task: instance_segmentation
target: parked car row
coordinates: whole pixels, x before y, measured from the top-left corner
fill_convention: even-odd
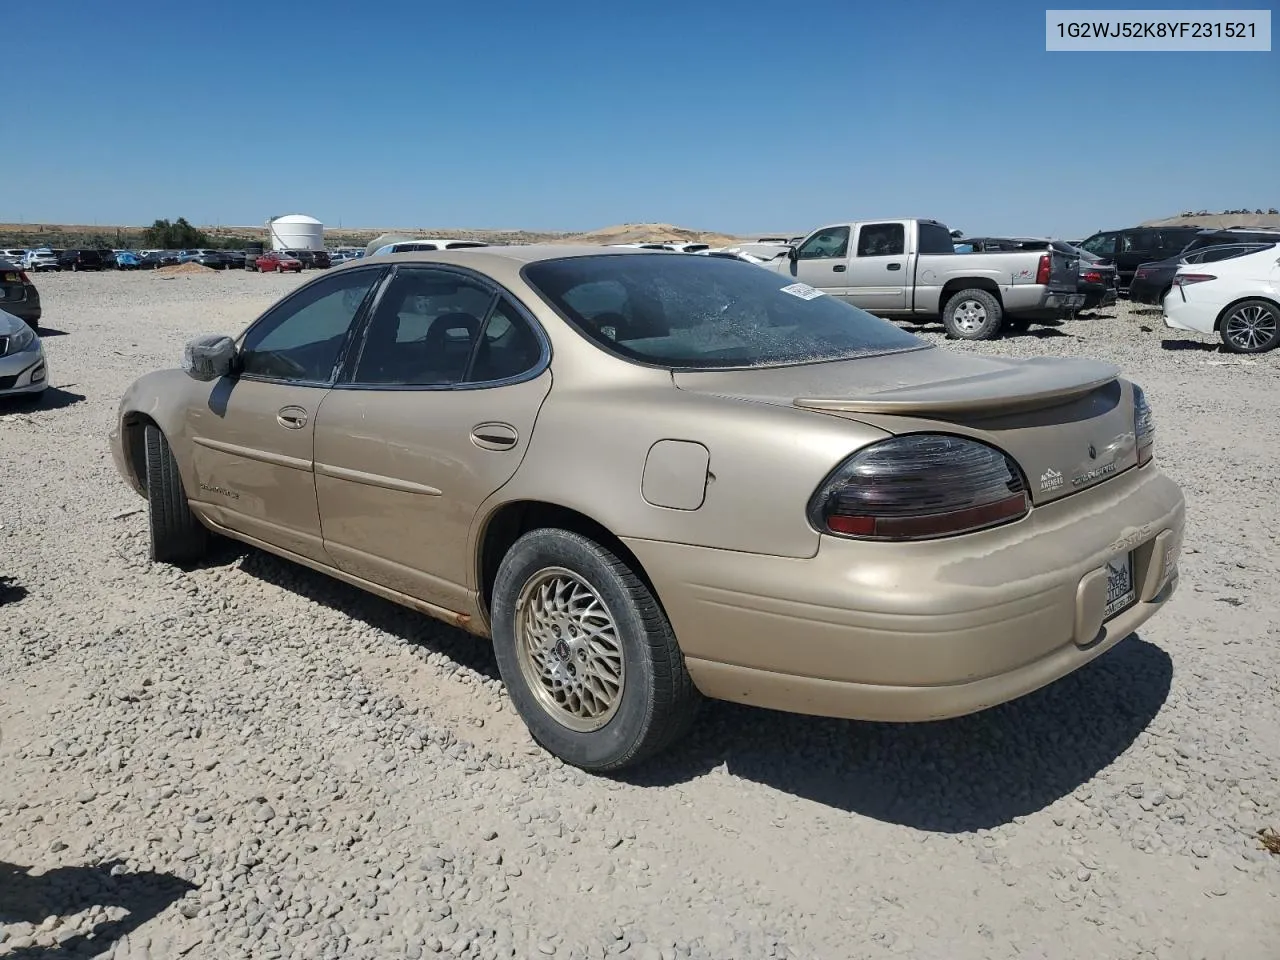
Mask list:
[[[263,254],[262,248],[244,250],[201,248],[178,250],[117,250],[82,248],[46,248],[30,249],[10,248],[0,250],[0,258],[17,264],[30,273],[62,271],[78,272],[84,271],[152,269],[184,263],[195,263],[214,269],[260,269],[256,263]],[[329,251],[289,250],[280,252],[287,258],[301,262],[303,268],[327,269],[336,262],[343,262],[364,255],[362,250],[346,250],[331,255]]]

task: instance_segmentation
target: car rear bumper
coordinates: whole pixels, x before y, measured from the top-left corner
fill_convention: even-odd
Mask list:
[[[1003,298],[1005,311],[1010,316],[1028,319],[1058,319],[1069,315],[1083,308],[1085,301],[1085,295],[1075,290],[1068,291],[1043,289],[1039,294],[1029,291],[1030,295],[1025,294],[1017,287],[1005,289]]]
[[[1175,286],[1162,302],[1162,321],[1169,328],[1206,334],[1214,333],[1220,308],[1218,304],[1202,304],[1194,300],[1186,301],[1181,289]]]
[[[1094,659],[1145,622],[1174,592],[1184,519],[1183,497],[1177,486],[1152,465],[1132,469],[1102,486],[1036,508],[1023,521],[984,532],[927,543],[861,543],[824,536],[818,554],[810,559],[779,558],[640,540],[625,541],[646,569],[670,618],[695,684],[708,696],[792,712],[874,720],[919,721],[968,714],[1029,693]],[[1136,602],[1104,623],[1107,561],[1131,554]]]
[[[1138,303],[1152,305],[1160,305],[1162,292],[1170,285],[1171,279],[1161,285],[1161,281],[1135,277],[1129,288],[1129,300]]]

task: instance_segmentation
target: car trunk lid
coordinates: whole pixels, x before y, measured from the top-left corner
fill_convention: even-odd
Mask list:
[[[727,371],[677,371],[672,375],[677,388],[756,402],[776,403],[861,422],[893,433],[942,432],[968,436],[996,446],[1017,461],[1025,474],[1032,503],[1043,504],[1102,483],[1137,464],[1131,385],[1120,379],[1118,367],[1092,360],[1044,358],[1018,360],[958,355],[934,348],[885,356],[785,367]]]

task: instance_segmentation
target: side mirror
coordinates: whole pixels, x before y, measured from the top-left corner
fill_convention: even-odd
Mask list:
[[[790,261],[794,263],[799,259],[799,246],[793,244],[788,245],[787,256]]]
[[[182,368],[187,375],[198,381],[212,381],[234,374],[237,368],[238,354],[234,339],[224,335],[204,335],[188,341],[184,348]]]

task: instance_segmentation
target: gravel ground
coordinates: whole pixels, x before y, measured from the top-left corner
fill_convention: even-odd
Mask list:
[[[1257,831],[1280,826],[1279,499],[1276,495],[1280,353],[1246,361],[1166,332],[1156,313],[1123,306],[1059,327],[959,349],[1008,355],[1082,355],[1115,360],[1148,391],[1159,423],[1157,457],[1185,489],[1189,508],[1182,588],[1166,611],[1099,661],[1041,692],[974,717],[913,727],[818,720],[711,703],[690,741],[625,780],[593,779],[534,748],[500,687],[490,650],[456,631],[262,553],[230,546],[191,573],[147,563],[143,504],[115,475],[105,443],[120,393],[137,374],[176,362],[184,339],[197,332],[235,332],[299,279],[238,273],[162,278],[151,273],[41,276],[53,385],[40,409],[0,406],[0,956],[271,957],[841,958],[1275,958],[1280,952],[1280,857],[1266,852]]]

